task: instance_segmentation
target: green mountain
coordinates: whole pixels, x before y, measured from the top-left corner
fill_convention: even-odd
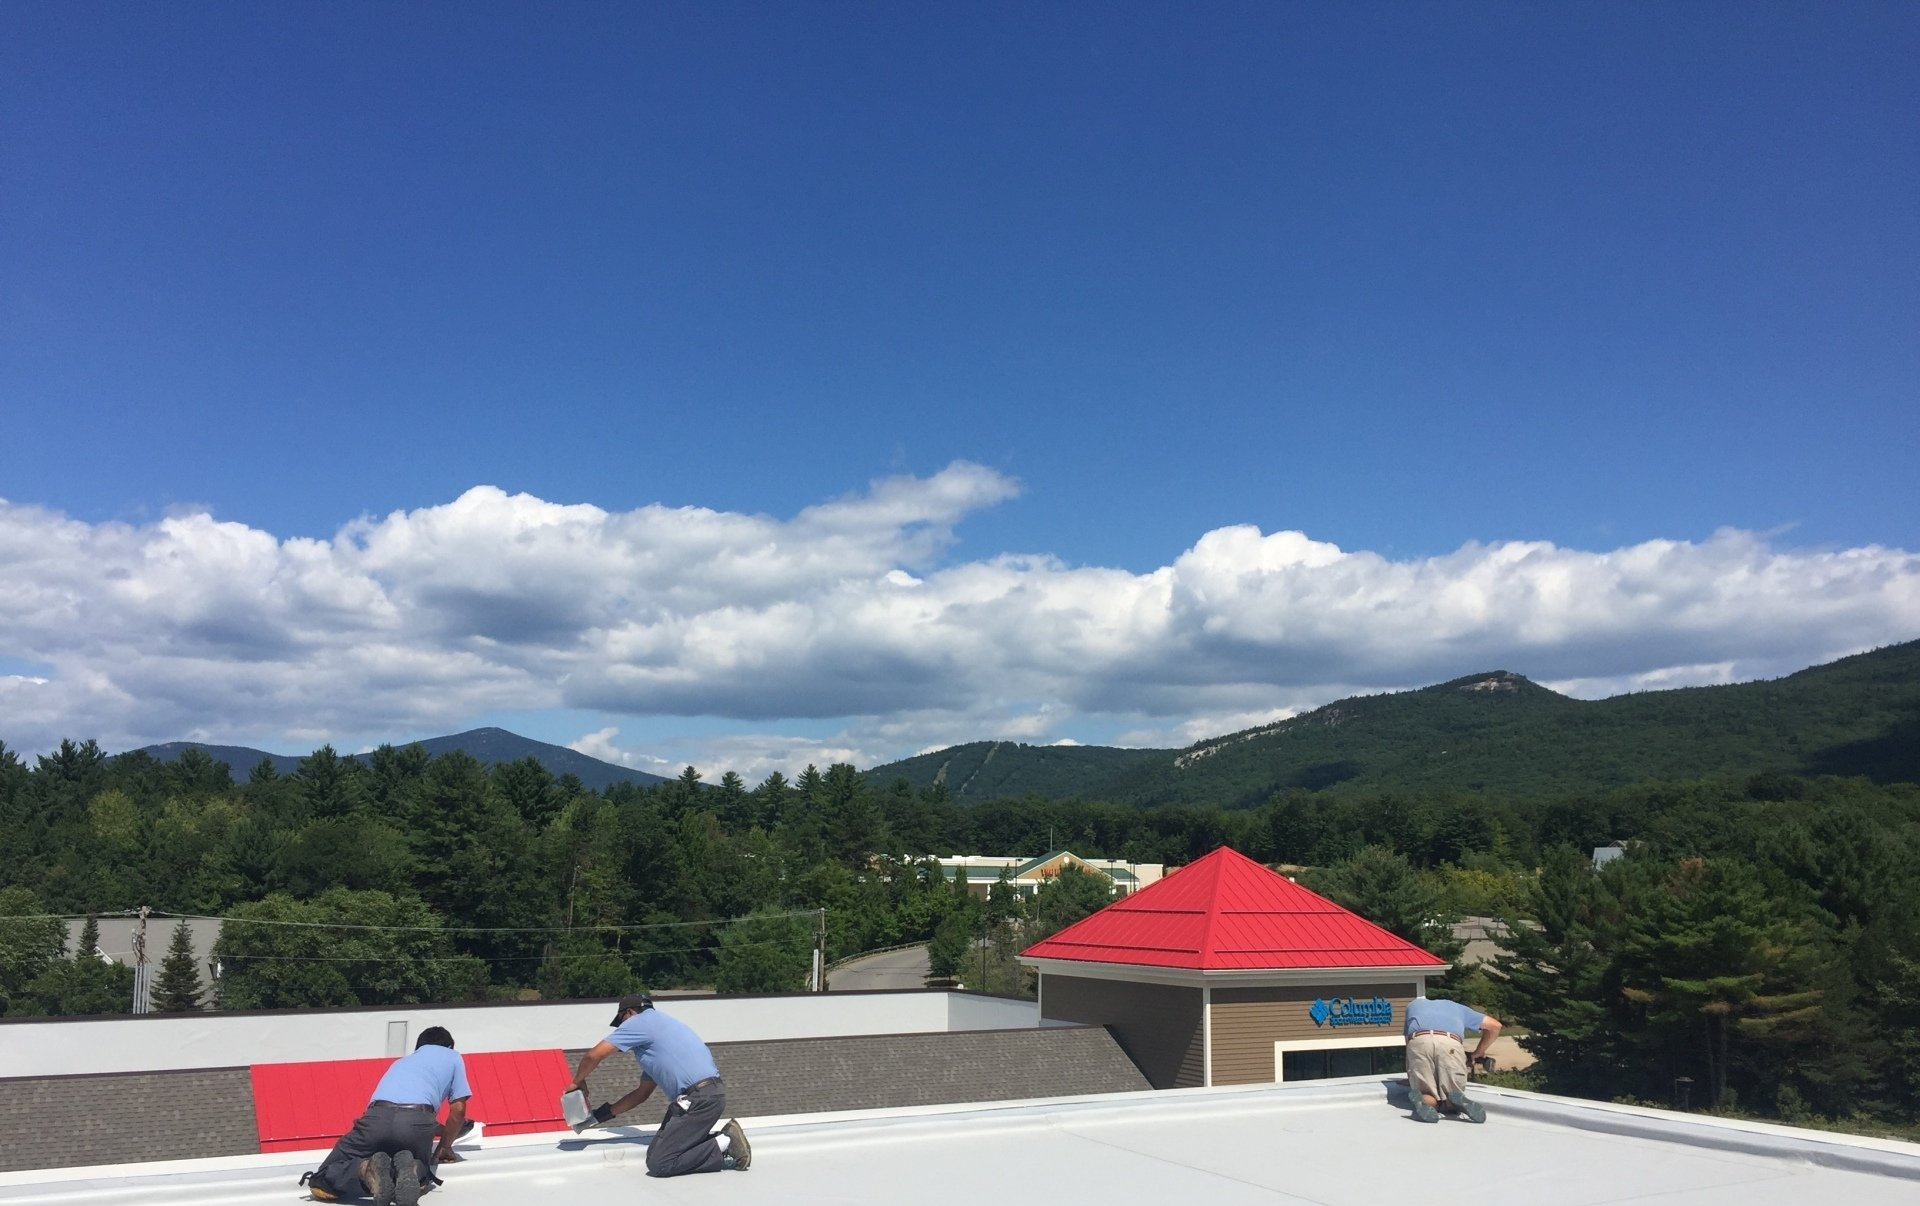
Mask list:
[[[1569,794],[1639,782],[1764,772],[1863,775],[1880,782],[1920,780],[1920,640],[1857,655],[1776,680],[1625,695],[1598,701],[1572,700],[1507,671],[1491,671],[1412,691],[1346,699],[1274,724],[1199,742],[1181,751],[975,743],[875,768],[867,776],[879,785],[901,776],[919,787],[941,780],[956,800],[969,801],[1030,794],[1144,804],[1255,805],[1286,789],[1335,792],[1470,791],[1512,796]]]
[[[561,746],[526,738],[503,729],[492,727],[421,740],[419,744],[433,757],[460,749],[487,766],[534,757],[555,777],[573,773],[586,787],[599,791],[618,781],[645,785],[665,782],[667,778],[604,762]],[[226,763],[231,774],[242,779],[263,759],[270,761],[281,776],[294,773],[304,755],[275,754],[246,747],[214,745],[194,742],[174,742],[145,747],[141,750],[160,762],[175,761],[186,748],[202,750],[215,760]],[[354,757],[365,764],[371,756],[357,753]]]
[[[954,800],[969,801],[1030,794],[1060,798],[1084,793],[1088,783],[1108,781],[1155,762],[1164,762],[1173,751],[1090,746],[1032,746],[1014,742],[986,741],[968,743],[881,766],[867,772],[868,781],[882,787],[902,777],[919,789],[942,783]]]

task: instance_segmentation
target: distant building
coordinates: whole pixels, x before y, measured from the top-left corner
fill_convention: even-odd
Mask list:
[[[1088,859],[1064,850],[1057,850],[1037,857],[970,855],[943,857],[936,859],[949,882],[962,877],[971,894],[984,899],[1004,872],[1021,898],[1032,898],[1046,881],[1058,875],[1062,867],[1071,865],[1105,878],[1112,884],[1115,896],[1126,896],[1162,878],[1165,865],[1157,863],[1137,863],[1116,859]]]
[[[1626,851],[1627,842],[1617,841],[1607,845],[1594,848],[1591,857],[1591,864],[1593,869],[1598,870],[1606,864],[1624,855]]]
[[[1224,846],[1160,882],[1103,909],[1023,951],[1020,961],[1039,972],[1040,1013],[1044,1023],[1092,1024],[1109,1028],[1155,1088],[1183,1088],[1388,1074],[1402,1070],[1405,1006],[1450,965],[1430,953]]]

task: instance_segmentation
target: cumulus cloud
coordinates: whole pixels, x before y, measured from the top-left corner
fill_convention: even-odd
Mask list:
[[[478,486],[447,504],[351,521],[330,540],[288,539],[193,511],[145,525],[82,522],[44,508],[0,502],[0,654],[33,665],[34,675],[0,677],[0,736],[14,749],[43,750],[64,736],[95,736],[111,749],[170,739],[273,740],[296,752],[330,739],[455,730],[488,713],[567,709],[609,717],[708,716],[751,722],[769,734],[642,751],[610,727],[586,734],[574,748],[629,766],[749,772],[846,759],[865,765],[972,738],[1177,745],[1269,721],[1350,693],[1415,686],[1485,669],[1510,669],[1579,695],[1764,677],[1920,633],[1920,555],[1894,548],[1796,549],[1744,530],[1591,552],[1531,541],[1468,545],[1441,556],[1400,560],[1249,525],[1214,529],[1146,574],[1025,554],[949,560],[957,524],[1017,494],[1019,483],[988,468],[959,462],[932,476],[891,478],[785,518],[656,505],[620,513]],[[825,722],[842,728],[828,740],[777,734]]]

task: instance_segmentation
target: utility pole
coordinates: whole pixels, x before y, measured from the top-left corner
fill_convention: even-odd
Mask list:
[[[987,991],[986,983],[987,969],[987,935],[988,927],[984,909],[981,915],[981,927],[979,941],[981,968],[980,982],[976,991],[984,993]]]
[[[132,1014],[144,1014],[150,1012],[150,968],[147,960],[146,945],[146,936],[150,907],[144,905],[140,908],[133,940],[133,951],[135,963],[135,977],[133,991]]]
[[[816,911],[816,926],[812,965],[811,990],[817,993],[826,992],[824,954],[826,939],[826,910],[822,908]]]

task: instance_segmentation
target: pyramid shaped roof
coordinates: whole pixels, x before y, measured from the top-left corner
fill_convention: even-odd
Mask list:
[[[1447,967],[1446,961],[1225,846],[1186,867],[1106,907],[1025,950],[1022,957],[1212,971],[1378,967]]]

